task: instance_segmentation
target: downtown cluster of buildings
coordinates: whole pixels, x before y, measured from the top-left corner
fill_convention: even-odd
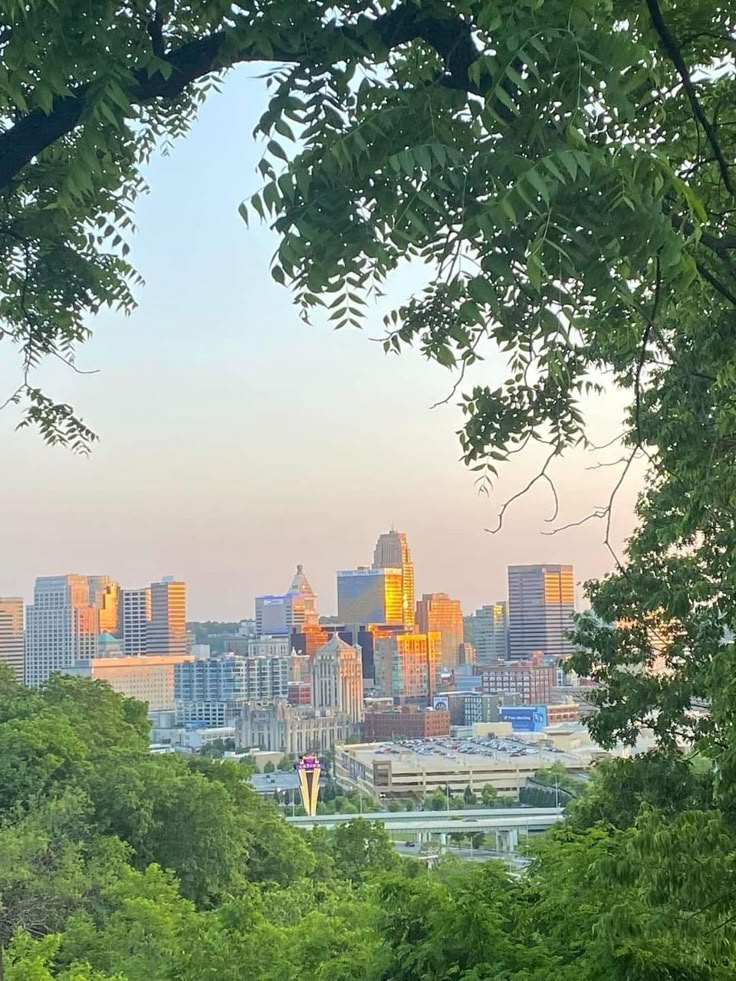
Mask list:
[[[37,578],[32,602],[25,610],[22,598],[0,598],[0,657],[27,685],[42,686],[55,672],[81,674],[107,681],[114,689],[148,703],[156,740],[194,751],[212,739],[231,739],[237,746],[293,755],[362,739],[421,738],[471,731],[473,726],[507,722],[516,728],[533,729],[577,718],[577,704],[571,694],[577,680],[564,675],[562,662],[573,651],[569,637],[574,615],[574,578],[570,565],[532,565],[508,567],[508,600],[487,605],[464,617],[460,602],[441,592],[415,597],[413,564],[406,534],[392,530],[378,537],[371,565],[337,572],[337,617],[320,617],[318,599],[299,565],[286,593],[255,597],[255,620],[242,620],[238,633],[226,637],[226,652],[214,654],[207,645],[197,644],[187,628],[185,583],[168,578],[138,589],[125,589],[108,576],[73,575]]]

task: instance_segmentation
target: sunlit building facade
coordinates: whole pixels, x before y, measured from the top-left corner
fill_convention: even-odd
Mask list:
[[[417,602],[416,623],[418,630],[422,633],[439,632],[441,637],[441,655],[443,667],[453,667],[459,663],[460,648],[464,640],[464,621],[460,602],[451,598],[445,593],[423,594],[422,599]]]
[[[24,633],[24,600],[19,597],[0,597],[0,665],[5,665],[13,671],[17,681],[22,683],[24,679],[25,646]]]
[[[76,665],[69,673],[85,675],[93,679],[104,681],[116,692],[130,698],[134,698],[147,704],[149,711],[160,711],[173,710],[175,705],[175,668],[185,662],[191,661],[190,655],[150,655],[128,656],[117,658],[94,658],[83,664]]]
[[[425,700],[430,703],[433,694],[439,690],[439,671],[441,663],[441,635],[437,632],[424,633],[404,633],[376,639],[374,656],[375,686],[377,693],[382,696],[400,697],[409,700]]]
[[[151,584],[151,618],[148,627],[146,649],[147,653],[164,654],[186,654],[188,649],[186,619],[186,587],[184,582],[165,579]]]
[[[89,584],[89,604],[98,608],[99,612],[100,631],[115,634],[118,628],[119,599],[120,589],[119,584],[107,575],[88,576]]]
[[[72,574],[64,576],[36,578],[34,590],[34,603],[27,607],[25,679],[29,686],[42,686],[53,673],[63,671],[78,662],[89,661],[97,656],[99,633],[99,610],[89,602],[90,591],[88,576]]]
[[[360,568],[355,570],[339,571],[337,577],[338,619],[347,624],[404,624],[403,574],[401,568]]]
[[[573,652],[573,645],[568,635],[573,629],[574,606],[575,600],[573,565],[522,565],[508,567],[509,609],[509,658],[514,659],[525,659],[537,650],[555,657],[569,657]]]
[[[380,535],[374,550],[373,569],[401,569],[401,621],[405,627],[409,628],[414,625],[415,612],[414,585],[414,568],[406,534],[396,531],[392,528],[389,532]],[[374,622],[396,622],[392,620],[381,621],[375,618]]]

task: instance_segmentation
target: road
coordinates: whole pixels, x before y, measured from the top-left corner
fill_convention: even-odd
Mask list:
[[[517,855],[486,848],[472,849],[465,847],[448,846],[444,851],[464,860],[484,862],[491,860],[499,860],[516,868],[522,869],[529,864],[529,860],[522,856]],[[401,842],[395,842],[395,850],[403,856],[419,859],[428,857],[426,853],[422,851],[417,847]],[[431,855],[439,855],[434,850]]]
[[[363,815],[366,819],[382,822],[388,832],[476,833],[492,831],[507,832],[542,832],[562,819],[562,811],[554,808],[480,808],[471,810],[400,812],[374,812]],[[354,814],[337,814],[312,817],[287,817],[287,822],[295,826],[308,828],[321,827],[333,828],[356,819]]]

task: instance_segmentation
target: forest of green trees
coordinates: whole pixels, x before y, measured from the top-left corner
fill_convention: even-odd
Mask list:
[[[288,826],[273,803],[255,797],[239,764],[173,756],[149,756],[145,708],[90,680],[54,677],[44,692],[24,688],[4,673],[0,681],[0,931],[4,981],[235,981],[244,977],[274,981],[415,981],[419,979],[546,981],[551,977],[581,981],[700,981],[732,978],[735,838],[729,807],[716,805],[711,769],[701,761],[651,756],[605,764],[562,824],[538,843],[530,869],[518,878],[497,861],[461,863],[450,856],[430,871],[419,860],[399,858],[382,827],[363,817],[332,832],[303,833]]]

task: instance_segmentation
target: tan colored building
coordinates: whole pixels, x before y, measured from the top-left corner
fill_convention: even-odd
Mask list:
[[[312,666],[312,704],[315,710],[327,710],[346,717],[350,722],[357,723],[362,722],[364,714],[361,652],[359,647],[346,644],[336,632],[328,642],[317,650],[314,656]]]
[[[439,689],[439,671],[441,660],[441,636],[438,632],[394,634],[388,637],[377,637],[375,644],[374,662],[375,674],[375,686],[378,694],[384,696],[402,697],[408,699],[429,699]]]
[[[158,654],[187,654],[186,603],[186,586],[183,581],[167,580],[151,584],[151,618],[147,628],[146,652],[154,652]]]
[[[283,699],[270,704],[246,703],[240,710],[237,722],[238,730],[237,742],[241,745],[283,754],[298,755],[308,752],[323,752],[349,739],[360,735],[361,725],[352,721],[344,714],[322,710],[317,712],[310,708],[288,705]]]
[[[18,681],[22,683],[24,678],[25,643],[24,638],[24,600],[19,597],[0,597],[0,664],[4,664],[13,670]]]
[[[440,646],[441,646],[442,667],[455,667],[459,662],[460,648],[464,640],[464,622],[460,601],[451,598],[445,593],[423,594],[422,599],[417,602],[416,617],[417,628],[422,633],[439,632],[441,636]]]
[[[190,655],[183,654],[153,655],[129,656],[117,658],[94,658],[84,664],[71,669],[69,673],[79,674],[108,683],[112,689],[122,695],[147,703],[149,711],[173,710],[175,706],[175,665],[194,660]]]

